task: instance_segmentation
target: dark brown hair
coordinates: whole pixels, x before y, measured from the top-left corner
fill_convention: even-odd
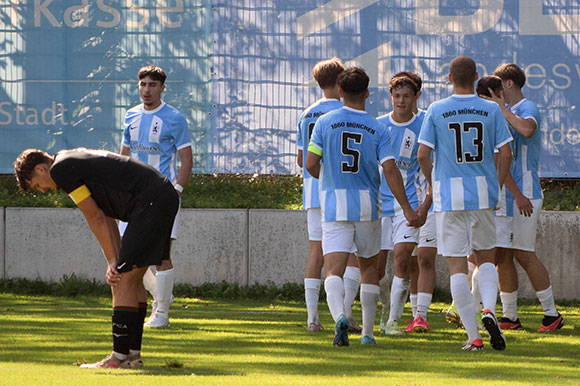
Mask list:
[[[28,183],[31,179],[36,165],[47,163],[50,164],[52,159],[50,155],[42,150],[34,149],[26,149],[17,158],[14,163],[14,170],[19,188],[22,192],[26,192],[30,191],[30,187]]]
[[[476,91],[477,95],[491,97],[491,95],[488,89],[492,89],[495,95],[497,95],[503,90],[502,81],[498,76],[494,75],[488,75],[481,78],[478,82],[476,87]]]
[[[526,76],[524,72],[520,67],[512,63],[508,63],[510,64],[505,64],[501,65],[494,71],[494,75],[499,76],[503,81],[511,80],[517,85],[518,85],[520,89],[524,87],[526,80]]]
[[[398,73],[393,76],[393,79],[399,77],[406,77],[412,80],[416,85],[418,89],[417,91],[420,91],[422,87],[422,80],[420,75],[416,73],[408,71],[404,71]]]
[[[345,68],[340,58],[334,57],[333,58],[325,60],[319,62],[313,67],[312,72],[314,78],[317,82],[321,89],[325,89],[330,88],[336,86],[337,80],[338,75],[343,72]]]
[[[389,84],[389,90],[392,94],[393,90],[395,90],[406,86],[412,89],[415,95],[418,93],[420,89],[417,85],[410,77],[404,76],[397,76],[395,75],[391,80]]]
[[[153,65],[149,65],[141,68],[138,73],[138,79],[140,80],[146,77],[150,77],[153,80],[160,81],[163,85],[166,79],[166,75],[161,67]]]
[[[337,82],[338,84],[345,94],[352,96],[359,96],[363,94],[368,90],[369,78],[363,68],[357,67],[352,67],[347,69],[338,76]]]

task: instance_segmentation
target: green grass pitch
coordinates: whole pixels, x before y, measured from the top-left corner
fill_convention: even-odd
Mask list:
[[[2,293],[0,297],[0,384],[5,385],[225,385],[377,385],[451,385],[480,384],[491,385],[580,384],[580,320],[577,306],[559,307],[567,323],[556,333],[536,333],[543,313],[538,305],[519,306],[524,331],[506,331],[507,350],[495,352],[484,338],[485,350],[480,353],[465,353],[460,350],[466,332],[446,323],[440,311],[447,304],[433,303],[428,319],[432,332],[394,337],[379,336],[376,326],[377,346],[361,346],[357,335],[350,335],[351,347],[337,348],[332,346],[332,322],[325,303],[321,301],[319,307],[325,331],[318,333],[305,332],[305,305],[299,302],[267,301],[209,301],[179,297],[171,308],[171,329],[146,329],[143,344],[144,370],[80,370],[77,363],[99,360],[111,351],[110,298],[87,296],[73,298],[41,296],[25,296]],[[360,321],[360,307],[357,302],[353,313]],[[408,308],[403,319],[409,318]]]

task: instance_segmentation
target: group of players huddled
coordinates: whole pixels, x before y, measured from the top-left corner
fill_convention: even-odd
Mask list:
[[[414,320],[403,330],[408,333],[429,331],[427,317],[435,284],[435,258],[438,253],[448,259],[453,304],[447,313],[448,320],[463,325],[468,335],[463,351],[482,351],[483,347],[479,328],[486,329],[493,349],[502,350],[507,346],[502,329],[522,329],[517,313],[517,276],[514,257],[529,276],[544,312],[539,332],[555,331],[563,326],[563,319],[556,309],[547,270],[535,254],[536,228],[543,197],[538,174],[540,147],[540,116],[536,105],[521,94],[526,78],[523,70],[514,64],[500,65],[492,75],[479,78],[474,60],[461,55],[451,62],[449,78],[454,95],[431,104],[426,111],[416,108],[422,85],[421,76],[412,72],[401,72],[392,77],[389,87],[393,111],[376,119],[364,110],[370,79],[361,67],[345,68],[340,59],[334,58],[318,62],[311,72],[325,95],[302,113],[298,122],[297,161],[304,174],[303,207],[307,212],[310,247],[304,282],[308,317],[307,331],[321,331],[318,306],[322,267],[326,274],[324,284],[329,310],[335,322],[334,346],[349,346],[348,333],[361,333],[361,344],[375,344],[374,327],[378,301],[382,304],[380,331],[387,335],[402,335],[399,324],[409,293]],[[362,329],[352,315],[352,307],[360,286]],[[385,270],[389,250],[394,254],[394,276],[387,275]],[[496,319],[495,312],[498,289],[503,307],[503,317]]]

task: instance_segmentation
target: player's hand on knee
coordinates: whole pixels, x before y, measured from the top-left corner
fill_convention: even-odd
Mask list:
[[[117,286],[117,285],[121,278],[121,274],[116,270],[117,261],[113,261],[108,264],[108,266],[106,274],[106,281],[109,285],[114,287]]]

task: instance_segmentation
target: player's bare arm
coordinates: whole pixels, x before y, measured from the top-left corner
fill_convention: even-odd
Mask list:
[[[425,221],[424,218],[422,223],[417,213],[409,204],[401,174],[393,159],[390,159],[382,163],[382,167],[389,187],[395,198],[399,203],[408,222],[408,226],[419,227],[423,225]]]
[[[106,216],[90,196],[78,203],[78,207],[85,217],[92,231],[95,235],[100,245],[104,255],[108,262],[108,267],[106,276],[107,284],[112,286],[116,286],[121,277],[116,268],[116,264],[118,260],[120,248],[120,234],[114,220]]]
[[[510,171],[508,169],[508,173],[504,182],[505,187],[511,192],[514,197],[514,200],[521,214],[527,217],[531,216],[533,212],[533,206],[530,200],[526,197],[523,194],[516,184]],[[496,168],[499,161],[499,155],[500,154],[496,153],[495,158]]]
[[[177,180],[177,184],[183,187],[185,186],[190,177],[193,166],[193,161],[192,150],[191,146],[188,146],[177,151],[181,161],[181,166],[179,170]],[[182,192],[177,190],[178,195],[181,196]]]
[[[315,178],[319,179],[320,168],[320,164],[321,156],[318,155],[310,151],[307,153],[306,164],[306,168],[310,175]]]
[[[425,198],[423,202],[417,209],[417,213],[421,222],[424,224],[426,221],[429,210],[432,204],[432,196],[428,191],[425,196]]]
[[[506,143],[498,149],[499,151],[497,166],[497,172],[498,180],[500,188],[503,187],[506,178],[508,173],[509,173],[509,169],[512,157],[511,154],[511,149],[509,143]]]
[[[130,157],[130,148],[126,146],[123,145],[121,148],[120,154],[124,156],[126,156]]]
[[[420,144],[419,147],[417,156],[418,158],[418,162],[420,166],[421,170],[427,181],[428,187],[428,195],[432,197],[432,170],[433,166],[431,156],[432,149],[424,144]]]
[[[297,155],[297,164],[301,169],[303,166],[303,150],[298,150]]]
[[[489,89],[491,97],[481,96],[485,99],[493,101],[497,103],[501,110],[504,117],[508,122],[518,133],[527,138],[530,138],[534,133],[537,128],[537,124],[533,119],[529,118],[524,119],[520,117],[515,114],[507,107],[503,96],[498,96],[494,93],[492,89]]]

